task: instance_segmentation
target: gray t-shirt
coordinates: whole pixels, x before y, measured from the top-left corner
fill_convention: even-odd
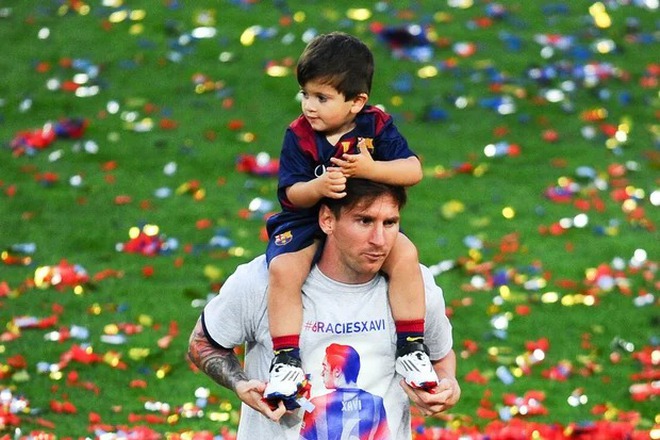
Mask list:
[[[395,329],[387,296],[387,282],[381,275],[364,284],[344,284],[328,278],[315,265],[303,286],[303,325],[300,342],[303,368],[310,376],[312,398],[334,391],[325,388],[321,375],[322,365],[326,347],[332,343],[349,345],[359,353],[359,373],[357,383],[358,388],[383,398],[388,428],[392,440],[407,440],[411,438],[409,400],[399,384],[401,377],[395,373]],[[270,362],[273,357],[266,310],[268,272],[264,256],[259,256],[250,262],[239,266],[222,287],[218,295],[209,302],[203,312],[202,321],[207,337],[220,346],[230,348],[246,344],[245,369],[248,377],[267,381]],[[433,277],[427,268],[422,266],[426,292],[426,315],[425,338],[432,360],[442,359],[452,348],[451,324],[445,314],[445,306],[442,289],[435,284]],[[286,415],[279,423],[271,421],[243,403],[237,439],[299,440],[303,410]],[[329,412],[331,408],[316,408],[311,416]]]

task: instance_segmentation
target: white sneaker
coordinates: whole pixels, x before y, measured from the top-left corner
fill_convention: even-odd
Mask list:
[[[276,356],[272,361],[269,373],[269,379],[264,394],[264,398],[275,405],[277,401],[283,401],[289,410],[289,406],[294,405],[299,393],[302,389],[304,385],[306,377],[302,369],[300,360],[283,353]]]
[[[429,357],[427,347],[423,344],[415,342],[411,342],[400,350],[397,350],[397,357],[395,366],[396,372],[400,374],[408,385],[414,388],[423,389],[427,390],[435,387],[438,383],[438,379]]]

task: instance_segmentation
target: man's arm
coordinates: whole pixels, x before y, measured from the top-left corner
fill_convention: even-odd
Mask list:
[[[235,392],[241,401],[260,412],[273,421],[278,421],[286,411],[281,401],[279,407],[273,410],[263,400],[263,392],[266,384],[257,380],[250,380],[246,374],[233,350],[226,349],[212,345],[204,333],[200,317],[194,328],[189,339],[188,357],[196,366],[218,384]]]
[[[409,386],[402,379],[401,384],[404,390],[411,400],[421,411],[424,415],[429,416],[434,415],[449,410],[458,402],[461,392],[460,387],[456,378],[456,356],[452,349],[444,358],[434,362],[433,366],[437,375],[440,380],[438,385],[429,392],[422,390],[414,389]]]
[[[233,350],[224,349],[215,346],[210,343],[203,330],[200,317],[197,322],[190,336],[189,343],[188,357],[195,365],[217,383],[235,392],[236,392],[236,384],[240,381],[248,381],[247,376],[242,368],[238,359]]]

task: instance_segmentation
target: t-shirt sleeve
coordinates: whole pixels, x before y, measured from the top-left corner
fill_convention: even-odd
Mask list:
[[[442,288],[437,285],[429,269],[424,266],[421,266],[426,292],[426,301],[425,342],[429,349],[431,360],[438,360],[443,358],[449,353],[453,346],[452,327],[450,322],[446,314],[444,297]]]
[[[264,256],[260,256],[251,262],[239,266],[223,285],[218,294],[209,301],[202,312],[202,325],[208,339],[214,344],[229,349],[254,340],[258,323],[263,316],[265,307],[268,274]]]

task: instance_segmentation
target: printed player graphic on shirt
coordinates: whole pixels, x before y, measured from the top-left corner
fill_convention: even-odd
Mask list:
[[[357,380],[360,370],[360,358],[358,353],[352,346],[337,344],[330,344],[326,349],[322,367],[322,376],[325,387],[332,391],[327,394],[313,398],[310,402],[316,407],[312,412],[305,413],[301,432],[300,440],[387,440],[391,438],[388,428],[386,414],[382,398],[372,394],[357,387]]]

